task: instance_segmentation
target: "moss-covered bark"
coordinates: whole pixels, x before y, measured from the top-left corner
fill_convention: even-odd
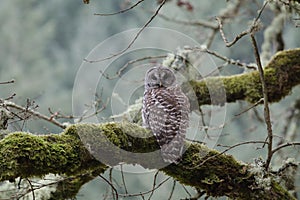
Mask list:
[[[238,100],[245,100],[251,103],[256,103],[263,97],[260,79],[258,70],[240,75],[221,77],[216,77],[204,79],[200,81],[192,80],[187,83],[182,87],[186,90],[192,88],[195,94],[198,105],[210,104],[221,105],[227,102],[234,102]],[[300,48],[296,49],[278,52],[264,68],[265,79],[267,86],[268,96],[269,102],[277,102],[290,93],[292,88],[300,83]],[[226,94],[226,98],[222,97]]]
[[[0,180],[10,180],[20,176],[23,177],[33,177],[31,176],[41,177],[48,173],[72,175],[96,168],[98,168],[101,164],[92,157],[82,144],[77,135],[70,135],[69,133],[73,132],[72,128],[68,129],[67,135],[66,133],[58,135],[50,135],[40,136],[22,132],[17,132],[10,134],[0,141]],[[107,168],[104,164],[103,166],[103,171]]]
[[[121,155],[118,151],[113,154],[108,153],[111,160],[118,161],[108,163],[112,165],[123,162],[141,165],[148,168],[155,168],[155,158],[148,157],[143,159],[133,156],[132,152],[139,153],[151,152],[159,148],[154,138],[150,137],[149,132],[143,128],[137,125],[129,123],[107,123],[98,125],[90,124],[80,124],[71,126],[62,133],[58,135],[52,135],[40,136],[19,132],[10,134],[0,141],[0,181],[9,180],[18,177],[32,177],[36,176],[40,177],[48,173],[63,174],[74,176],[91,171],[97,170],[96,174],[104,172],[108,167],[98,160],[104,161],[108,149],[102,148],[108,140],[117,147],[124,150],[129,153]],[[293,199],[284,188],[279,185],[273,180],[270,184],[270,190],[258,184],[255,178],[255,174],[250,171],[251,167],[236,160],[231,156],[222,154],[214,150],[209,149],[205,146],[197,143],[187,143],[188,148],[179,164],[172,164],[160,169],[168,175],[173,177],[183,183],[204,190],[209,194],[213,196],[220,196],[225,195],[232,198],[245,199]],[[92,137],[88,144],[88,148],[92,152],[99,147],[103,154],[97,154],[97,156],[103,155],[103,160],[100,156],[97,161],[87,150],[81,139],[87,137]],[[80,180],[73,184],[78,189],[85,181]]]

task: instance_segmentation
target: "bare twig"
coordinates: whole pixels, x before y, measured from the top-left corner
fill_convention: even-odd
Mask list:
[[[189,198],[192,198],[192,195],[191,194],[183,184],[181,184],[182,187],[189,196]]]
[[[256,17],[253,21],[251,25],[247,30],[243,31],[239,34],[230,42],[228,42],[228,41],[223,30],[223,26],[222,19],[220,17],[216,17],[216,19],[219,25],[219,30],[222,38],[227,47],[231,47],[233,45],[243,37],[251,33],[256,29],[258,28],[258,21],[261,16],[262,13],[266,6],[267,6],[268,2],[269,1],[265,1],[262,7],[259,11],[257,16]]]
[[[5,101],[0,101],[0,107],[8,107],[13,108],[19,110],[23,112],[29,113],[31,115],[39,118],[49,122],[63,129],[64,129],[67,127],[56,120],[52,117],[49,117],[38,112],[33,110],[33,109],[27,107],[25,108],[12,102],[3,100]]]
[[[118,200],[119,195],[118,192],[114,186],[111,181],[107,180],[105,177],[100,174],[99,173],[99,177],[103,179],[111,188],[114,193],[115,193],[116,199],[117,200]]]
[[[209,157],[208,158],[204,160],[200,163],[194,167],[190,169],[192,169],[195,168],[204,164],[208,161],[223,154],[232,149],[242,145],[249,144],[268,144],[268,142],[264,141],[248,141],[244,142],[238,143],[237,144],[227,147],[227,149],[223,150],[225,151],[219,152],[219,153]],[[217,146],[221,146],[223,145],[219,145]],[[224,145],[223,147],[225,147]]]
[[[58,118],[69,119],[74,119],[74,116],[72,115],[67,115],[63,114],[59,111],[55,111],[55,112],[50,109],[52,108],[48,108],[49,113],[51,114],[51,118],[60,119]]]
[[[247,112],[251,109],[255,107],[260,104],[263,100],[263,98],[261,98],[261,99],[252,105],[241,112],[237,114],[235,114],[235,116],[239,116],[245,113],[246,112]]]
[[[122,67],[121,67],[119,71],[118,69],[117,75],[120,77],[122,73],[128,66],[137,62],[141,62],[141,61],[154,59],[165,58],[168,56],[166,55],[160,55],[158,56],[148,56],[140,58],[133,60],[132,60],[128,62]]]
[[[167,21],[173,22],[179,24],[194,26],[199,26],[212,29],[215,30],[215,29],[217,30],[218,29],[218,25],[214,23],[207,21],[203,20],[191,21],[186,21],[175,19],[173,19],[169,17],[166,15],[160,13],[160,14],[156,15],[159,17]]]
[[[300,142],[290,142],[283,144],[279,146],[278,146],[272,150],[272,155],[276,152],[283,148],[291,146],[296,146],[300,145]]]
[[[154,176],[153,183],[152,192],[151,192],[149,197],[148,200],[151,200],[151,198],[153,195],[155,190],[156,182],[157,177],[159,173],[159,171],[157,171]]]
[[[13,79],[9,81],[0,82],[0,86],[2,84],[10,84],[15,82],[15,80]]]
[[[123,165],[121,163],[120,167],[121,169],[121,173],[122,181],[125,191],[126,194],[128,194],[128,192],[125,180],[123,169]]]
[[[143,195],[148,194],[153,192],[153,190],[155,190],[160,187],[172,177],[169,177],[167,178],[161,182],[157,185],[156,186],[156,187],[151,189],[151,190],[144,192],[137,193],[131,194],[120,194],[118,195],[124,197],[128,197],[141,196],[143,199]]]
[[[31,179],[26,178],[26,179],[30,186],[32,194],[32,199],[35,200],[35,194],[33,186],[30,180]]]
[[[128,68],[129,65],[139,62],[146,60],[149,60],[162,58],[166,58],[168,56],[166,55],[161,55],[157,56],[147,56],[133,60],[131,60],[126,63],[117,71],[115,75],[111,76],[106,73],[102,71],[100,71],[101,75],[103,75],[106,79],[110,80],[114,79],[119,78],[121,77],[124,70]],[[148,61],[150,62],[152,61]]]
[[[16,93],[11,94],[9,97],[8,97],[3,100],[8,100],[6,101],[13,99],[16,95]],[[1,99],[0,101],[1,103]]]
[[[119,14],[124,13],[134,8],[144,1],[146,0],[140,0],[131,6],[127,8],[114,13],[96,13],[93,15],[104,16],[108,16],[115,15]]]
[[[24,117],[22,119],[22,123],[21,130],[23,130],[25,126],[25,122],[29,119],[31,118],[32,114],[28,112],[29,109],[34,110],[38,108],[38,105],[35,105],[35,101],[30,101],[28,98],[26,101],[26,105],[24,113]],[[51,118],[50,119],[51,121]]]
[[[255,38],[253,31],[250,35],[251,37],[251,41],[253,46],[255,58],[257,63],[259,73],[262,86],[262,90],[264,102],[264,114],[265,122],[267,126],[268,136],[268,154],[266,163],[265,167],[267,171],[272,158],[272,154],[273,137],[272,126],[270,116],[270,112],[268,102],[268,97],[267,86],[265,80],[264,73],[261,62],[257,44]]]
[[[176,184],[176,182],[174,179],[173,184],[169,197],[168,200],[171,200],[172,198],[172,196],[174,192]]]
[[[102,99],[102,92],[101,90],[101,94],[96,93],[95,96],[95,101],[94,101],[90,104],[86,104],[87,108],[83,113],[82,115],[78,117],[76,116],[73,117],[77,119],[77,123],[94,116],[100,113],[104,110],[105,110],[108,104],[110,99],[108,97],[105,103]],[[89,113],[91,109],[92,111],[94,108],[98,108],[92,113]]]
[[[218,58],[224,61],[228,64],[236,65],[237,66],[241,67],[245,67],[249,69],[256,70],[257,70],[256,66],[254,66],[250,64],[242,63],[236,60],[230,59],[225,56],[224,56],[220,54],[215,51],[209,50],[208,48],[204,47],[194,47],[192,48],[188,48],[191,50],[205,52]]]
[[[112,175],[113,171],[113,168],[110,168],[109,171],[109,181],[113,186],[113,173]],[[111,191],[112,193],[113,199],[115,199],[114,192],[115,191],[117,190],[115,190],[112,188],[111,187]],[[117,197],[116,198],[118,199],[117,193],[116,195]]]
[[[126,48],[118,52],[117,53],[107,57],[97,60],[92,60],[84,59],[84,61],[91,63],[99,62],[103,61],[108,60],[117,56],[125,52],[132,46],[143,31],[153,20],[157,15],[167,0],[163,0],[158,7],[155,12],[144,25],[137,33],[135,36],[127,46]]]
[[[216,19],[219,24],[219,30],[222,38],[226,45],[226,47],[231,47],[233,45],[240,39],[244,36],[248,34],[249,34],[249,30],[246,30],[237,35],[231,42],[228,42],[228,41],[223,30],[223,25],[221,19],[218,17],[216,17]]]

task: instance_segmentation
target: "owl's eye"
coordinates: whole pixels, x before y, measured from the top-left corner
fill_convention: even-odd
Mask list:
[[[165,73],[162,75],[162,80],[165,80],[169,78],[169,75]]]
[[[157,79],[157,77],[153,74],[151,77],[152,80],[156,81]]]

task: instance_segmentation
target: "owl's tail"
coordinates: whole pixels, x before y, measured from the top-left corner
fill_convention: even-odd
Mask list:
[[[169,163],[173,163],[177,164],[180,162],[182,155],[184,152],[184,137],[181,135],[176,135],[173,139],[173,140],[168,143],[161,146],[161,155],[164,162]]]

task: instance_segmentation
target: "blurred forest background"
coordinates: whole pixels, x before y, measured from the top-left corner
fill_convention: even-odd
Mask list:
[[[81,0],[65,1],[54,0],[50,1],[28,0],[7,0],[0,2],[0,45],[0,81],[16,80],[13,84],[0,85],[0,98],[5,98],[15,93],[14,102],[25,106],[28,98],[38,106],[37,111],[49,115],[48,108],[68,115],[72,115],[72,90],[76,73],[83,60],[95,46],[110,36],[129,29],[142,27],[153,13],[157,6],[154,1],[145,1],[139,7],[122,14],[104,17],[94,15],[94,13],[111,13],[127,7],[131,1],[124,0],[104,1],[95,0],[85,6]],[[157,16],[149,25],[177,30],[191,37],[201,44],[205,44],[212,31],[201,26],[177,23],[172,20],[195,21],[201,18],[216,24],[214,17],[223,12],[237,1],[214,0],[204,1],[189,0],[194,9],[179,6],[172,2],[166,3],[161,12],[171,20],[167,20],[162,16]],[[226,104],[226,124],[217,143],[230,146],[243,141],[260,140],[266,140],[266,130],[263,118],[263,106],[258,106],[237,117],[236,115],[252,106],[245,102]],[[271,114],[275,138],[275,144],[285,140],[299,140],[300,124],[299,110],[295,110],[295,102],[300,100],[300,88],[296,87],[290,95],[278,103],[271,104]],[[245,63],[255,63],[252,46],[249,37],[243,38],[231,48],[226,47],[218,32],[209,48],[229,58],[238,60]],[[250,21],[255,17],[263,2],[253,0],[243,4],[239,11],[240,15],[225,26],[224,31],[230,40],[248,27]],[[291,14],[286,16],[283,26],[282,36],[284,43],[284,49],[300,47],[299,26],[300,22],[298,14]],[[110,188],[102,179],[98,178],[84,186],[78,194],[76,199],[84,199],[95,200],[106,196]],[[125,174],[127,186],[131,193],[151,190],[154,172],[149,172],[145,174]],[[253,159],[261,157],[265,159],[266,149],[260,149],[261,145],[250,144],[235,148],[228,152],[237,159],[247,162],[253,162]],[[46,122],[32,118],[26,121],[22,129],[34,133],[58,133],[62,131],[60,128]],[[271,8],[267,8],[260,17],[264,28],[256,35],[260,48],[263,44],[265,38],[264,31],[274,18],[274,13]],[[273,160],[273,167],[281,165],[288,157],[292,157],[299,161],[299,147],[291,147],[276,155]],[[153,199],[162,199],[169,194],[173,184],[171,180],[154,192]],[[192,189],[177,185],[172,199],[188,197],[196,193]],[[222,75],[230,75],[242,73],[247,69],[228,64],[220,69]],[[297,173],[297,188],[300,192],[300,174]],[[14,124],[10,126],[10,130],[19,130],[20,126]],[[159,173],[158,182],[165,179],[164,175]],[[216,59],[216,64],[221,66],[224,62]],[[274,54],[276,50],[276,43],[271,49]],[[127,199],[141,199],[141,197],[132,197]],[[116,179],[121,175],[116,172]],[[2,189],[0,184],[0,200]],[[223,149],[216,146],[215,149]]]

